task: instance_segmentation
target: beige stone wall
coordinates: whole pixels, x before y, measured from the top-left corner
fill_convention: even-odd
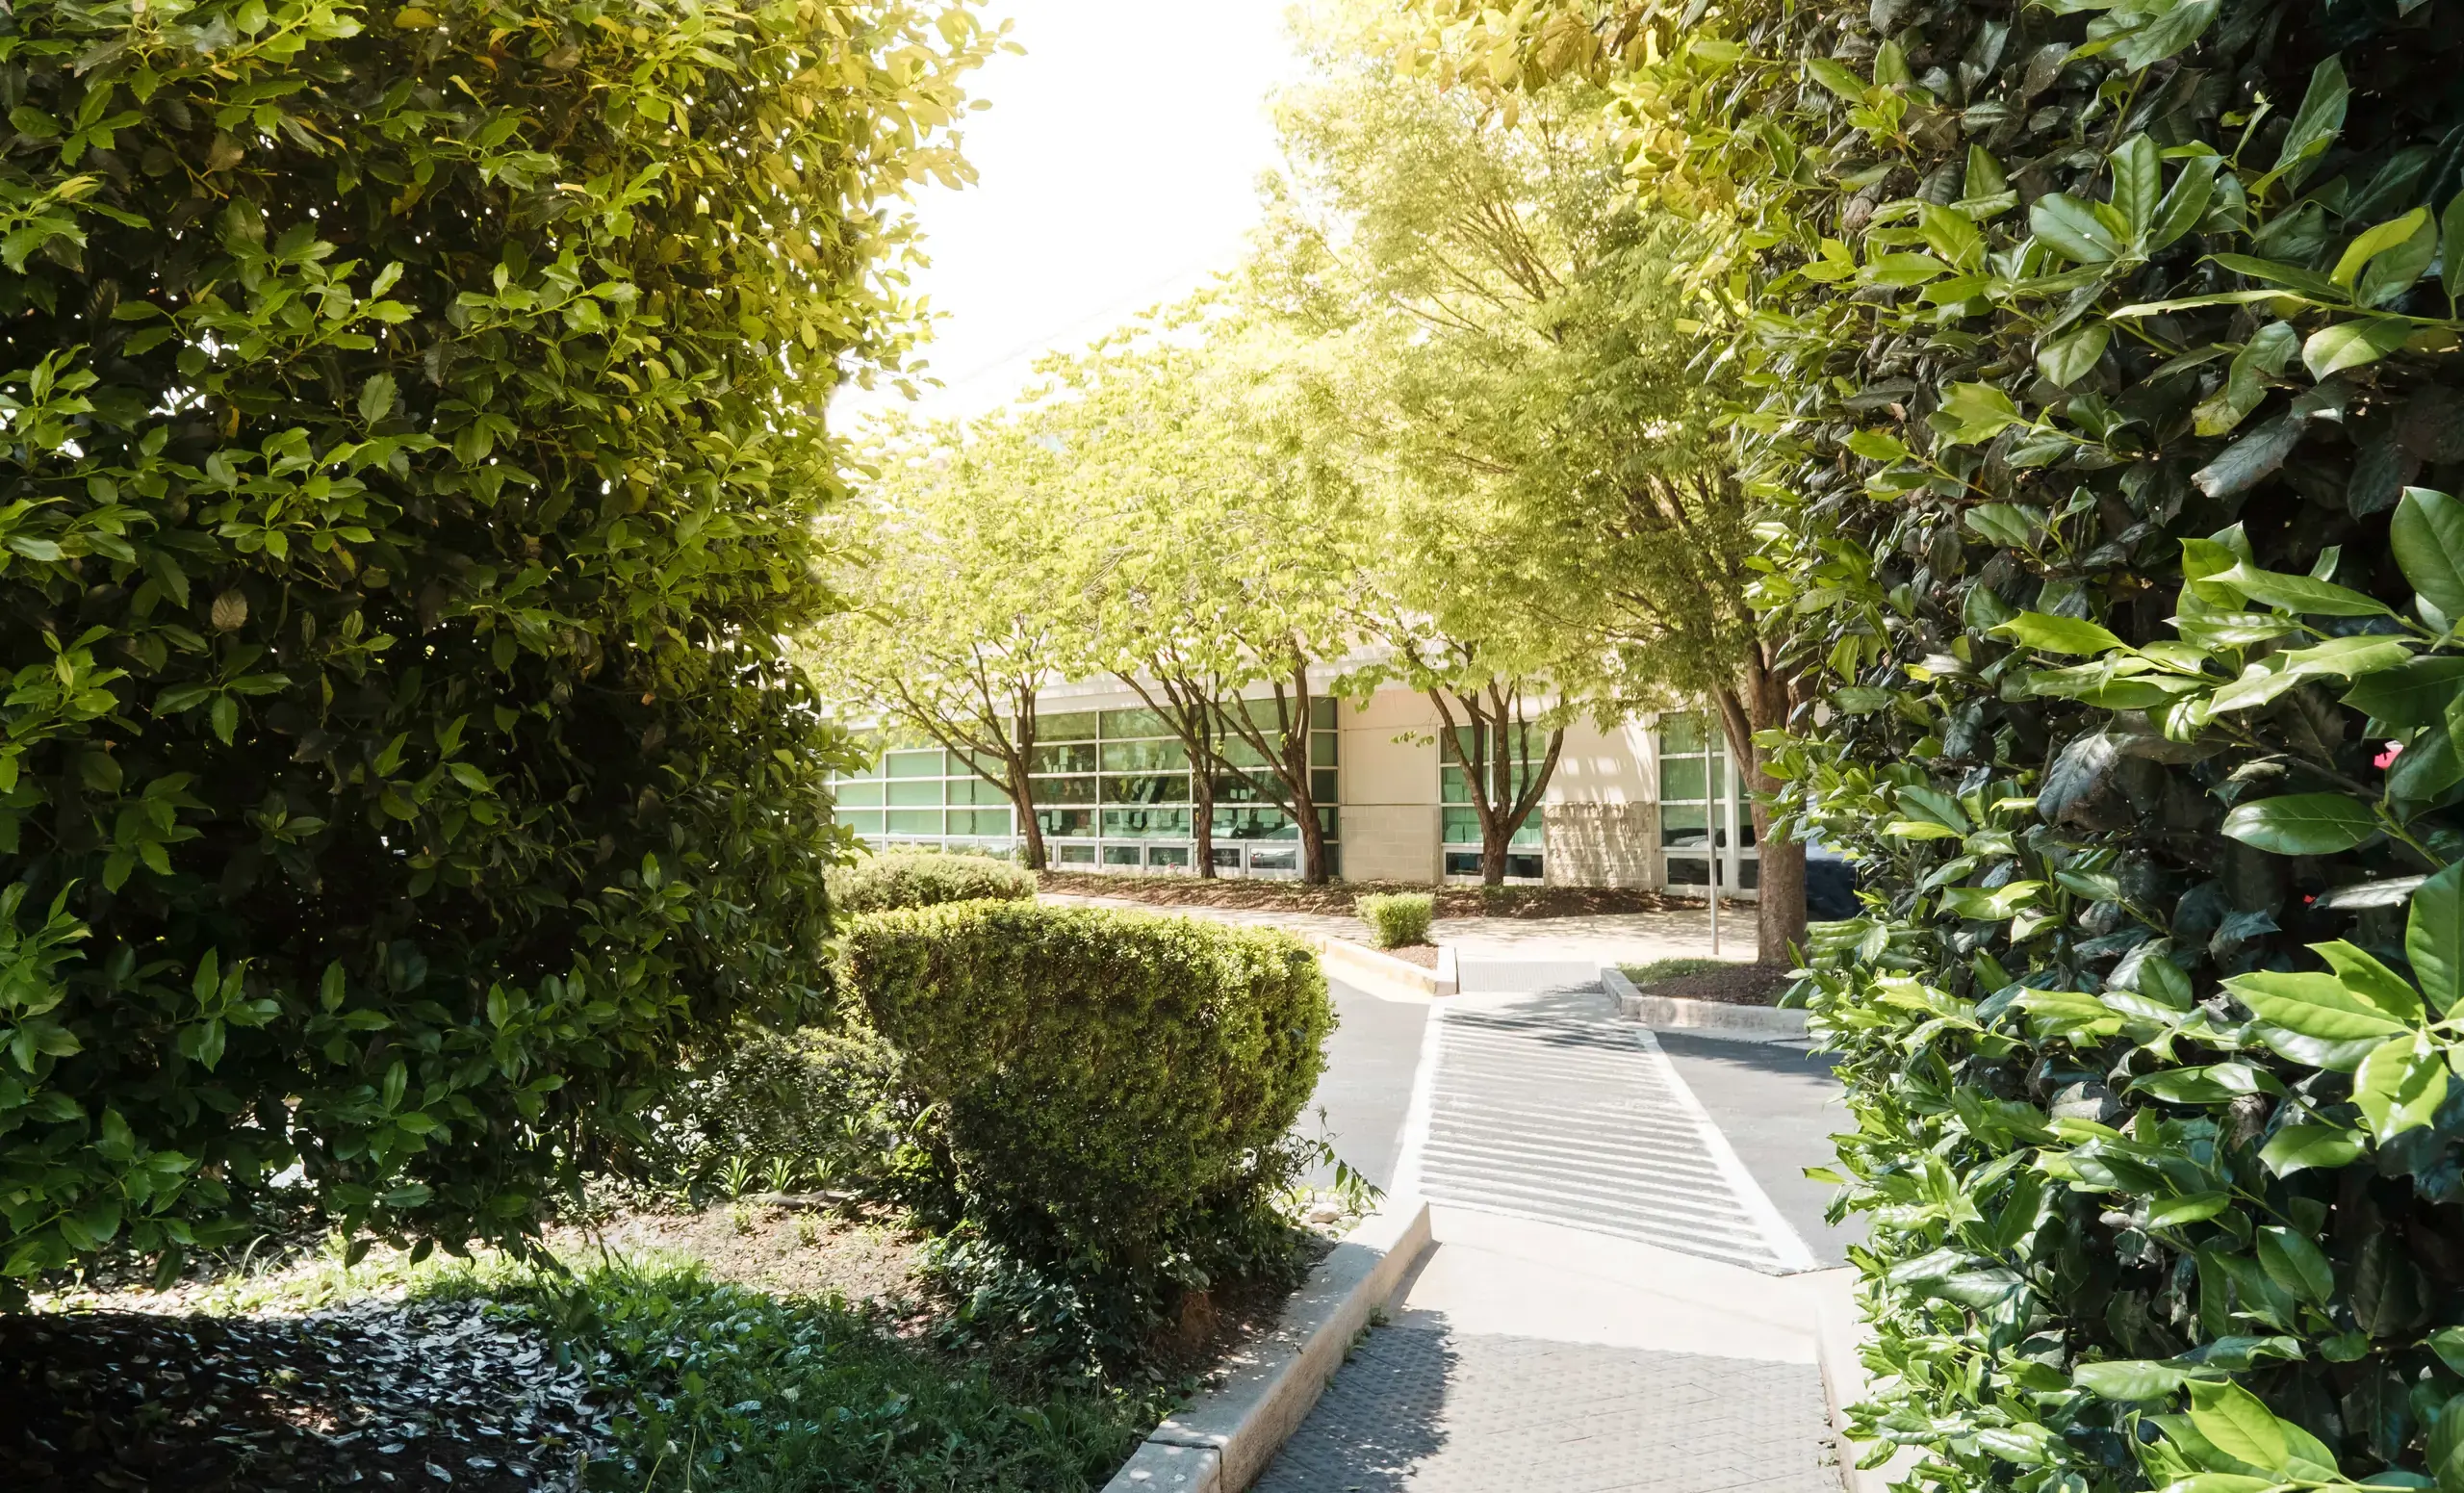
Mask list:
[[[1361,709],[1347,702],[1340,709],[1339,763],[1341,772],[1343,871],[1347,879],[1435,882],[1439,876],[1440,778],[1434,710],[1424,697],[1406,689],[1377,691]]]
[[[1546,879],[1549,884],[1619,887],[1658,887],[1663,873],[1659,863],[1656,804],[1646,801],[1637,803],[1545,803],[1540,810],[1544,820]]]

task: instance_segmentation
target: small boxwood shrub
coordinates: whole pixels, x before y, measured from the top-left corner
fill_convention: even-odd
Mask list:
[[[959,1205],[969,1232],[1074,1286],[1112,1326],[1151,1324],[1176,1292],[1256,1257],[1273,1196],[1294,1178],[1308,1152],[1289,1133],[1315,1087],[1333,1017],[1315,954],[1292,935],[1161,915],[983,900],[859,917],[844,940],[841,982],[898,1055],[903,1084],[937,1110]]]
[[[1434,898],[1427,893],[1364,895],[1355,902],[1356,913],[1369,925],[1375,946],[1384,949],[1428,943],[1434,914]]]
[[[830,876],[833,902],[846,913],[862,914],[982,899],[1031,900],[1037,889],[1033,873],[990,857],[921,852],[892,852],[873,856]]]

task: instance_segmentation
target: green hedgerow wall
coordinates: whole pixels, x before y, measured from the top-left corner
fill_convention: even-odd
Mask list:
[[[629,1133],[688,1043],[742,1013],[791,1011],[825,980],[823,871],[842,855],[824,782],[845,755],[778,640],[827,609],[811,519],[838,484],[821,410],[841,360],[898,359],[905,319],[881,272],[901,247],[880,199],[918,174],[957,170],[937,133],[985,40],[962,7],[883,0],[728,10],[580,0],[449,0],[372,11],[342,0],[181,0],[141,7],[25,0],[0,11],[0,1308],[36,1274],[112,1248],[167,1254],[245,1234],[272,1178],[291,1168],[348,1231],[523,1240],[551,1192]]]
[[[1924,1450],[1921,1484],[1943,1488],[2247,1490],[2374,1478],[2390,1486],[2464,1487],[2464,1058],[2451,1021],[2464,951],[2464,762],[2455,745],[2464,660],[2464,381],[2455,294],[2464,287],[2464,7],[2450,3],[1877,4],[1758,15],[1694,57],[1698,114],[1729,120],[1730,179],[1754,180],[1738,358],[1759,405],[1742,423],[1748,476],[1771,505],[1760,601],[1826,699],[1786,757],[1798,815],[1865,862],[1869,913],[1826,937],[1813,1007],[1852,1090],[1841,1172],[1876,1225],[1863,1264],[1877,1312],[1879,1389],[1860,1431]]]

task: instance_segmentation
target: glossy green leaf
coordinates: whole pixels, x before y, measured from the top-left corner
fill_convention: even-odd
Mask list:
[[[2391,522],[2390,538],[2398,563],[2417,592],[2451,616],[2464,616],[2464,505],[2449,495],[2426,488],[2406,487]]]
[[[2223,835],[2277,855],[2322,855],[2351,848],[2377,833],[2378,823],[2367,808],[2343,794],[2293,794],[2237,806],[2224,816]]]
[[[2464,863],[2445,867],[2422,884],[2413,894],[2406,930],[2405,953],[2422,994],[2429,1008],[2445,1016],[2464,997]]]

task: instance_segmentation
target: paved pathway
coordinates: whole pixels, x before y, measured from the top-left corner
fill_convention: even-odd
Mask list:
[[[1815,1260],[1656,1043],[1620,1021],[1582,962],[1503,958],[1464,962],[1466,994],[1428,1006],[1423,1058],[1395,1186],[1430,1197],[1435,1244],[1404,1289],[1393,1322],[1365,1340],[1257,1486],[1264,1493],[1837,1493],[1816,1356],[1816,1304],[1839,1273],[1804,1273]],[[1756,1146],[1763,1164],[1810,1143],[1792,1131]],[[1820,1105],[1800,1097],[1798,1129],[1819,1122]]]

